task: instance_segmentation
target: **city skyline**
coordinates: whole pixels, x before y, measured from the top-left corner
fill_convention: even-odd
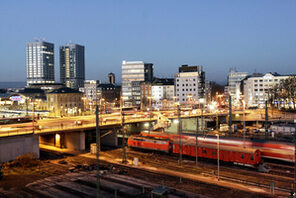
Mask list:
[[[125,60],[150,62],[154,64],[155,76],[160,77],[172,77],[177,72],[177,68],[184,64],[193,65],[202,65],[206,74],[206,79],[215,81],[222,84],[226,83],[227,75],[230,68],[236,67],[238,71],[244,71],[250,74],[254,72],[277,72],[281,74],[287,74],[296,73],[295,68],[296,59],[293,53],[296,49],[296,41],[295,36],[296,30],[293,19],[296,15],[293,11],[296,5],[295,1],[256,1],[240,2],[232,1],[231,5],[216,0],[214,4],[203,2],[189,1],[185,3],[180,1],[144,2],[129,1],[125,3],[118,1],[104,1],[100,2],[90,1],[84,3],[65,1],[56,6],[57,1],[46,2],[30,1],[9,1],[1,3],[0,10],[1,23],[0,40],[1,68],[0,81],[25,81],[26,77],[24,74],[26,70],[25,43],[40,38],[55,45],[55,80],[59,79],[59,59],[58,47],[72,40],[73,43],[78,43],[86,47],[85,56],[86,79],[90,79],[106,81],[106,75],[112,71],[117,77],[117,82],[121,82],[121,62]],[[78,16],[71,14],[75,12],[83,13]],[[69,10],[64,11],[65,5]]]

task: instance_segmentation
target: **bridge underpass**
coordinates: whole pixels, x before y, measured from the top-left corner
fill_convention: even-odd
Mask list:
[[[95,128],[87,128],[85,129],[82,128],[74,130],[65,130],[67,131],[60,130],[54,133],[53,132],[45,134],[39,134],[39,140],[40,144],[54,146],[60,148],[65,148],[69,150],[77,151],[81,151],[90,150],[90,144],[95,143],[96,141],[96,133]],[[122,145],[122,138],[123,136],[120,125],[112,125],[108,126],[100,126],[101,142],[102,146],[108,146],[117,147]],[[132,135],[138,134],[142,131],[146,131],[151,130],[151,127],[157,122],[155,121],[147,122],[142,122],[125,124],[127,131],[125,135],[126,138]],[[197,125],[197,121],[196,117],[194,118],[182,118],[182,131],[188,133],[195,133]],[[178,123],[176,118],[172,118],[174,119],[169,119],[170,125],[169,127],[165,129],[165,132],[172,133],[178,133],[177,129]],[[215,119],[204,117],[206,118],[202,118],[198,117],[199,127],[199,131],[201,131],[201,124],[203,120],[203,125],[206,129],[208,122],[216,122]],[[225,122],[225,117],[219,118],[219,122]]]

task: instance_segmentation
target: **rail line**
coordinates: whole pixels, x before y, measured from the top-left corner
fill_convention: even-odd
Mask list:
[[[238,182],[244,184],[249,184],[253,186],[263,187],[269,190],[272,182],[275,187],[274,189],[284,192],[291,192],[291,187],[287,181],[293,182],[292,178],[288,178],[283,176],[274,176],[270,174],[264,173],[260,173],[244,169],[240,169],[243,167],[236,167],[232,166],[231,168],[226,166],[220,166],[220,179],[227,181],[233,181]],[[176,156],[168,156],[164,154],[160,154],[150,153],[148,155],[144,155],[148,153],[139,153],[138,151],[130,150],[128,152],[129,157],[137,157],[142,159],[146,164],[147,160],[151,165],[166,167],[172,170],[180,171],[188,173],[194,173],[201,174],[207,176],[213,176],[217,175],[212,173],[216,170],[218,166],[203,162],[199,162],[199,167],[197,169],[194,164],[194,161],[186,160],[187,163],[183,163],[182,167],[177,166],[177,160],[178,160]],[[259,173],[262,177],[257,178]],[[242,176],[247,179],[242,180]]]
[[[226,181],[243,184],[246,184],[250,186],[258,187],[266,189],[269,191],[271,188],[270,184],[261,183],[252,181],[249,181],[237,178],[237,177],[226,176],[224,175],[220,175],[220,180]],[[166,162],[165,164],[163,160],[161,164],[158,163],[154,163],[154,165],[161,166],[161,167],[170,168],[170,170],[175,170],[179,172],[189,172],[194,173],[194,172],[188,171],[187,167],[184,171],[184,167],[180,167],[176,166],[176,160],[174,163],[175,166],[173,167],[167,167],[166,163],[167,164],[169,164],[172,162]],[[147,173],[151,173],[159,175],[161,173],[157,173],[153,171],[140,169],[137,168],[119,164],[113,164],[114,166],[121,167],[125,168],[136,169],[139,171],[144,171]],[[286,187],[281,187],[275,186],[274,189],[274,191],[276,191],[287,194],[291,192],[291,190],[289,187],[285,188]],[[196,183],[203,183],[205,182],[199,181],[197,181],[193,179],[186,178],[182,178],[182,180],[183,182],[188,181]],[[213,176],[211,172],[212,171],[203,171],[202,175],[206,176],[207,177],[211,177]],[[177,181],[181,178],[178,176],[166,175],[173,178]],[[155,161],[151,158],[150,159],[151,161]],[[164,173],[160,175],[165,175]],[[128,154],[131,155],[131,153]],[[196,168],[195,171],[196,173]]]

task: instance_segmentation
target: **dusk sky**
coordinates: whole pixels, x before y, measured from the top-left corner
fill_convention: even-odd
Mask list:
[[[88,0],[18,0],[0,0],[0,81],[26,81],[25,43],[39,38],[55,44],[55,59],[56,81],[59,81],[59,46],[71,41],[85,46],[86,70],[86,79],[97,79],[106,82],[109,71],[115,73],[118,81],[120,77],[122,60],[132,61],[137,60],[154,63],[154,76],[163,77],[172,77],[181,64],[197,65],[203,65],[207,80],[213,80],[225,84],[228,71],[232,67],[236,67],[238,71],[257,72],[266,72],[270,71],[285,74],[296,73],[296,0],[235,0],[231,1],[213,0],[204,1],[200,0],[116,0],[94,1]]]

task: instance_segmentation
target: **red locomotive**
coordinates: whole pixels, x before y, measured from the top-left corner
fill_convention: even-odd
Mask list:
[[[128,139],[128,144],[130,147],[161,151],[163,152],[179,154],[182,150],[182,154],[195,157],[196,155],[195,138],[193,139],[189,136],[181,136],[181,141],[182,149],[180,149],[180,140],[178,135],[162,133],[153,132],[147,133],[142,133],[138,136],[130,136]],[[225,145],[223,143],[219,145],[219,160],[227,162],[232,162],[238,164],[250,166],[254,167],[260,164],[261,160],[261,153],[258,149],[233,147]],[[208,158],[213,159],[217,159],[218,157],[217,151],[218,147],[217,143],[211,144],[199,140],[199,137],[198,142],[198,157]]]

